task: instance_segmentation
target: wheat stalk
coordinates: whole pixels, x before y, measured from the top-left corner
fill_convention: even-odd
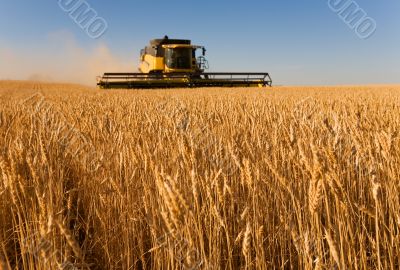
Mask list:
[[[339,253],[335,242],[334,241],[328,231],[325,230],[325,237],[328,243],[330,251],[330,253],[335,262],[337,266],[341,266],[340,261]]]
[[[247,257],[250,251],[251,239],[251,226],[249,222],[248,222],[246,226],[246,228],[243,236],[242,251],[243,255]]]
[[[70,248],[72,248],[73,252],[74,252],[75,256],[82,260],[83,260],[83,254],[81,249],[79,245],[72,234],[69,230],[63,223],[63,222],[59,220],[55,220],[55,222],[59,229],[61,233],[65,238]]]

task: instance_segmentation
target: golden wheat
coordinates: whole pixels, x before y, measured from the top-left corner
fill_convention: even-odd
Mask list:
[[[400,86],[311,87],[275,87],[271,89],[227,89],[103,91],[76,85],[2,81],[0,89],[0,269],[285,269],[400,269],[400,263]]]

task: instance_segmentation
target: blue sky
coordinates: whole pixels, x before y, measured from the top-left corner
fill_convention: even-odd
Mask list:
[[[376,32],[369,39],[360,39],[354,30],[348,27],[337,14],[330,9],[327,0],[305,0],[301,1],[289,0],[221,1],[206,0],[195,2],[173,0],[167,1],[87,0],[91,7],[108,22],[107,32],[98,39],[91,39],[59,6],[57,0],[1,0],[0,5],[0,52],[0,78],[19,79],[30,74],[43,73],[53,70],[74,78],[71,70],[79,70],[79,65],[71,62],[77,55],[62,58],[72,52],[65,52],[67,43],[72,43],[75,49],[79,51],[80,61],[91,61],[101,53],[94,53],[101,46],[108,56],[107,61],[96,62],[96,71],[113,68],[117,69],[126,68],[136,71],[139,51],[151,38],[161,37],[167,34],[172,38],[191,38],[195,44],[207,46],[211,71],[265,71],[270,73],[277,84],[345,84],[400,83],[400,0],[377,1],[373,0],[356,1],[377,24]],[[62,74],[57,74],[56,79],[63,80]],[[18,69],[23,70],[23,74],[17,74]],[[52,37],[57,35],[57,43]],[[5,58],[13,53],[13,58]]]

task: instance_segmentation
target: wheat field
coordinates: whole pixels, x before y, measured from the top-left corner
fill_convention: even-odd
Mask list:
[[[400,86],[343,87],[278,87],[262,89],[207,89],[131,91],[104,91],[77,85],[3,81],[0,86],[0,269],[288,269],[400,269]]]

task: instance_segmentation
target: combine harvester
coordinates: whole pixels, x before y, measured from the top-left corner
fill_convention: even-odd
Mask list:
[[[150,45],[141,50],[139,73],[106,73],[101,77],[98,78],[98,87],[105,89],[121,89],[166,88],[208,87],[261,87],[272,86],[272,80],[268,73],[244,73],[240,72],[228,73],[217,73],[205,72],[208,67],[208,62],[205,57],[206,49],[202,46],[191,45],[191,40],[186,40],[170,39],[166,36],[162,39],[157,39],[150,41]],[[196,57],[196,50],[202,50],[202,56]]]

